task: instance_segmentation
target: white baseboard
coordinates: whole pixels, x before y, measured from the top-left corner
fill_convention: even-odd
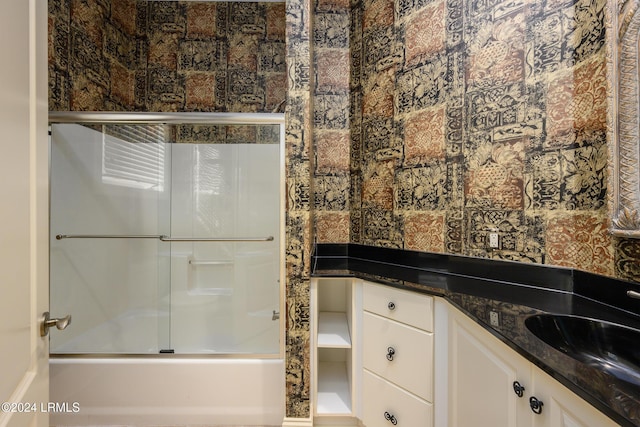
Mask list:
[[[343,427],[350,426],[355,427],[357,426],[364,427],[361,420],[351,417],[330,417],[326,419],[318,420],[314,425],[314,419],[310,418],[285,418],[283,421],[282,427],[312,427],[317,426],[324,427],[339,426]]]
[[[313,427],[362,427],[363,425],[360,420],[352,416],[319,416],[313,419]]]
[[[311,418],[287,418],[285,417],[282,424],[282,427],[313,427],[313,419]]]

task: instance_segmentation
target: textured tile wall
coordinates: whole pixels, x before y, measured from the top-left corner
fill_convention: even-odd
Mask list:
[[[605,0],[548,1],[358,0],[354,3],[351,42],[351,180],[354,186],[350,197],[351,241],[365,244],[468,255],[572,267],[610,276],[640,281],[640,241],[614,238],[608,234],[606,113],[607,81],[605,62]],[[494,230],[501,236],[502,248],[493,252],[486,249],[487,234]]]

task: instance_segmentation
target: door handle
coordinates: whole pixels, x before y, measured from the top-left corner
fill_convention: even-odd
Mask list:
[[[50,314],[48,311],[43,313],[41,318],[40,331],[41,338],[47,336],[51,327],[55,325],[58,330],[64,330],[71,322],[72,315],[68,315],[63,318],[50,318]]]

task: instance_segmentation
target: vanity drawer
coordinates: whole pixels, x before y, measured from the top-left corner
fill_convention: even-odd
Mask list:
[[[364,310],[428,331],[433,331],[433,298],[430,296],[394,288],[387,286],[365,282],[363,289],[363,306]]]
[[[369,313],[364,311],[363,318],[363,367],[428,401],[432,401],[433,334]]]
[[[400,388],[365,370],[363,376],[363,424],[367,427],[388,427],[393,425],[394,419],[397,427],[433,427],[433,409],[431,404],[422,400]]]

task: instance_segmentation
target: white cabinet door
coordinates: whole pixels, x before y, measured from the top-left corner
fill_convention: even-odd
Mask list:
[[[542,411],[540,415],[534,416],[535,427],[614,427],[618,425],[599,411],[540,369],[532,365],[535,392],[535,396],[543,402]]]
[[[493,426],[498,427],[613,427],[617,424],[537,367],[532,364],[472,320],[454,308],[450,306],[449,337],[449,418],[451,427]],[[542,403],[539,413],[535,413],[530,406],[532,396]],[[524,388],[523,397],[517,397],[513,385],[516,380]]]
[[[480,426],[503,427],[531,427],[531,419],[526,392],[520,399],[514,392],[513,383],[517,381],[526,388],[530,387],[530,364],[469,318],[451,306],[449,329],[449,418],[451,427],[469,427]]]

